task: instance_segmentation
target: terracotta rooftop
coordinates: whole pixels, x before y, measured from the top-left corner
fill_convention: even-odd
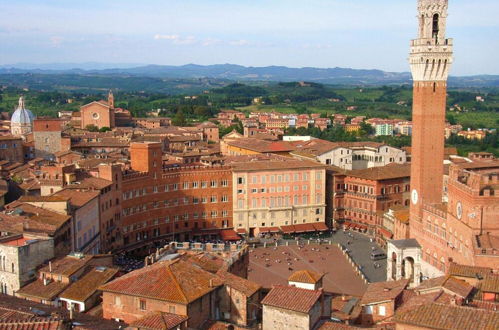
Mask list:
[[[83,302],[89,298],[97,291],[98,287],[106,283],[114,277],[118,273],[119,269],[115,268],[101,267],[95,267],[83,276],[82,278],[75,282],[60,295],[60,298],[64,298],[70,300]]]
[[[272,289],[262,301],[262,305],[265,305],[298,312],[303,313],[308,313],[320,298],[322,294],[322,290],[308,290],[299,288],[292,286],[274,286]]]
[[[358,170],[348,171],[343,174],[337,174],[340,175],[344,175],[363,179],[379,181],[380,180],[386,180],[402,178],[410,178],[410,164],[391,164],[381,167],[375,167],[366,169]]]
[[[289,282],[295,282],[304,283],[315,284],[320,281],[323,277],[324,275],[312,271],[306,270],[301,270],[293,273],[288,279]]]
[[[395,322],[424,328],[448,330],[462,329],[463,330],[474,330],[478,329],[485,330],[496,330],[499,324],[499,312],[493,311],[489,311],[466,307],[447,305],[433,303],[420,306],[411,310],[396,314],[394,318]]]
[[[211,273],[215,274],[222,268],[224,264],[224,260],[222,258],[206,253],[202,252],[198,254],[185,254],[181,256],[181,259],[192,263],[200,267],[204,270]]]
[[[39,298],[44,300],[51,301],[55,299],[69,284],[61,282],[54,281],[50,281],[46,286],[42,280],[38,279],[35,281],[30,283],[18,290],[16,294],[24,297],[28,297]]]
[[[488,274],[489,274],[493,273],[491,268],[483,267],[472,266],[462,265],[455,263],[451,263],[449,267],[448,274],[454,276],[466,277],[473,278],[477,278],[477,275],[483,278],[484,277]]]
[[[36,203],[53,202],[66,202],[70,200],[70,198],[69,197],[59,196],[31,196],[27,195],[29,196],[22,196],[17,200],[20,202],[24,202],[28,203],[32,202]]]
[[[239,139],[226,141],[227,144],[234,147],[245,149],[261,153],[286,152],[295,150],[295,147],[291,143],[283,141],[273,141],[263,140],[251,138],[245,138],[243,139]]]
[[[406,279],[402,279],[404,280],[381,282],[373,283],[369,284],[367,290],[361,300],[361,305],[368,305],[387,301],[394,300],[402,293],[407,286],[410,281]]]
[[[130,324],[130,327],[146,330],[165,330],[176,329],[179,325],[188,320],[188,317],[180,315],[167,313],[163,312],[156,312],[149,314],[138,320]]]
[[[13,211],[12,214],[0,214],[0,218],[6,222],[4,223],[12,223],[16,221],[22,230],[26,229],[27,231],[42,232],[53,234],[70,220],[71,216],[66,215],[54,212],[47,209],[37,207],[30,204],[17,201],[15,201],[6,206],[7,211]]]
[[[238,291],[242,293],[247,297],[250,297],[260,290],[261,286],[253,282],[225,271],[220,271],[217,273],[223,281],[225,285]]]
[[[436,278],[430,279],[421,283],[415,290],[421,292],[427,291],[431,291],[437,289],[441,289],[448,293],[453,293],[451,294],[457,295],[464,299],[468,297],[473,290],[473,286],[464,281],[451,276],[442,276]]]
[[[56,308],[52,306],[37,303],[27,300],[0,294],[0,329],[19,330],[40,330],[44,329],[51,330],[69,329],[80,330],[84,329],[109,330],[114,330],[124,328],[125,324],[81,313],[74,312],[73,325],[69,318],[69,311],[64,308]]]
[[[52,195],[53,196],[57,196],[70,198],[70,204],[78,208],[82,207],[94,199],[99,196],[100,193],[97,191],[78,191],[71,189],[64,189],[60,191],[59,191]]]
[[[351,330],[364,329],[362,328],[361,328],[349,325],[342,323],[333,322],[329,321],[327,321],[322,324],[317,330]]]
[[[40,272],[50,273],[57,274],[69,277],[75,273],[83,267],[86,266],[93,257],[93,256],[89,255],[85,255],[85,256],[81,258],[68,255],[51,262],[51,267],[47,265],[40,269]]]
[[[498,294],[499,294],[499,275],[493,274],[489,274],[491,275],[486,275],[481,284],[481,291],[486,292],[492,292]]]
[[[325,167],[324,165],[313,161],[298,160],[290,158],[278,157],[257,157],[260,155],[253,155],[247,156],[226,157],[226,165],[230,165],[233,169],[234,172],[241,171],[255,171],[278,170],[300,169],[311,168],[319,169]]]
[[[177,260],[172,261],[163,261],[127,274],[101,287],[101,290],[110,292],[119,293],[123,295],[137,296],[183,304],[188,304],[209,293],[222,284],[221,280],[217,276],[203,270],[188,262]]]

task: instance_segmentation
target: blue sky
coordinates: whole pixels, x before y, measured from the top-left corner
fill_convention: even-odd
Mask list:
[[[389,71],[409,71],[407,63],[409,40],[416,36],[416,0],[176,0],[0,0],[0,64],[69,62],[142,63],[177,65],[190,63],[203,64],[231,63],[252,66],[280,65],[293,66],[373,68]],[[485,74],[499,74],[499,62],[496,57],[499,52],[499,0],[450,0],[450,6],[447,36],[455,39],[455,63],[452,73],[456,75]]]

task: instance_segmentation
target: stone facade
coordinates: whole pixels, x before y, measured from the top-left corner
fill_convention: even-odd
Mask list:
[[[36,269],[42,264],[54,257],[54,243],[53,239],[49,238],[25,235],[18,235],[0,239],[0,293],[12,295],[22,287],[31,281],[36,278]]]
[[[313,329],[316,324],[319,320],[321,316],[322,310],[321,302],[319,300],[312,308],[309,313],[302,313],[290,310],[267,305],[263,305],[263,317],[262,330],[267,330],[309,329]]]
[[[252,237],[263,228],[308,223],[325,223],[325,187],[326,177],[325,168],[320,165],[313,165],[309,162],[304,162],[302,167],[296,166],[296,160],[292,167],[288,167],[286,161],[281,161],[279,167],[272,169],[258,169],[258,165],[253,169],[251,164],[239,166],[233,170],[233,189],[234,227],[238,229],[245,229]]]
[[[34,131],[33,133],[35,145],[35,156],[38,158],[54,158],[54,154],[63,150],[62,141],[62,121],[58,119],[36,119],[34,122]]]

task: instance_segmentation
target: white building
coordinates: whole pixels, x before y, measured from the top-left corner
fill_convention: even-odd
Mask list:
[[[374,142],[332,142],[316,139],[298,145],[296,150],[290,153],[295,158],[314,160],[326,165],[332,165],[347,170],[367,169],[368,168],[385,166],[392,163],[403,164],[407,162],[406,152],[400,149]]]

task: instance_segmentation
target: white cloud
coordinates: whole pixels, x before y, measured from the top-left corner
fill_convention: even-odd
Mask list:
[[[154,37],[155,40],[159,40],[163,39],[168,40],[178,40],[180,37],[177,35],[166,35],[156,34]]]
[[[250,45],[250,42],[247,40],[242,39],[240,40],[230,41],[229,44],[233,46],[246,46]]]
[[[51,36],[49,39],[52,46],[57,47],[61,45],[61,44],[64,40],[64,38],[59,36]]]
[[[166,35],[156,34],[154,37],[155,40],[168,40],[177,45],[190,45],[194,44],[198,42],[198,40],[193,36],[182,37],[178,35]]]

